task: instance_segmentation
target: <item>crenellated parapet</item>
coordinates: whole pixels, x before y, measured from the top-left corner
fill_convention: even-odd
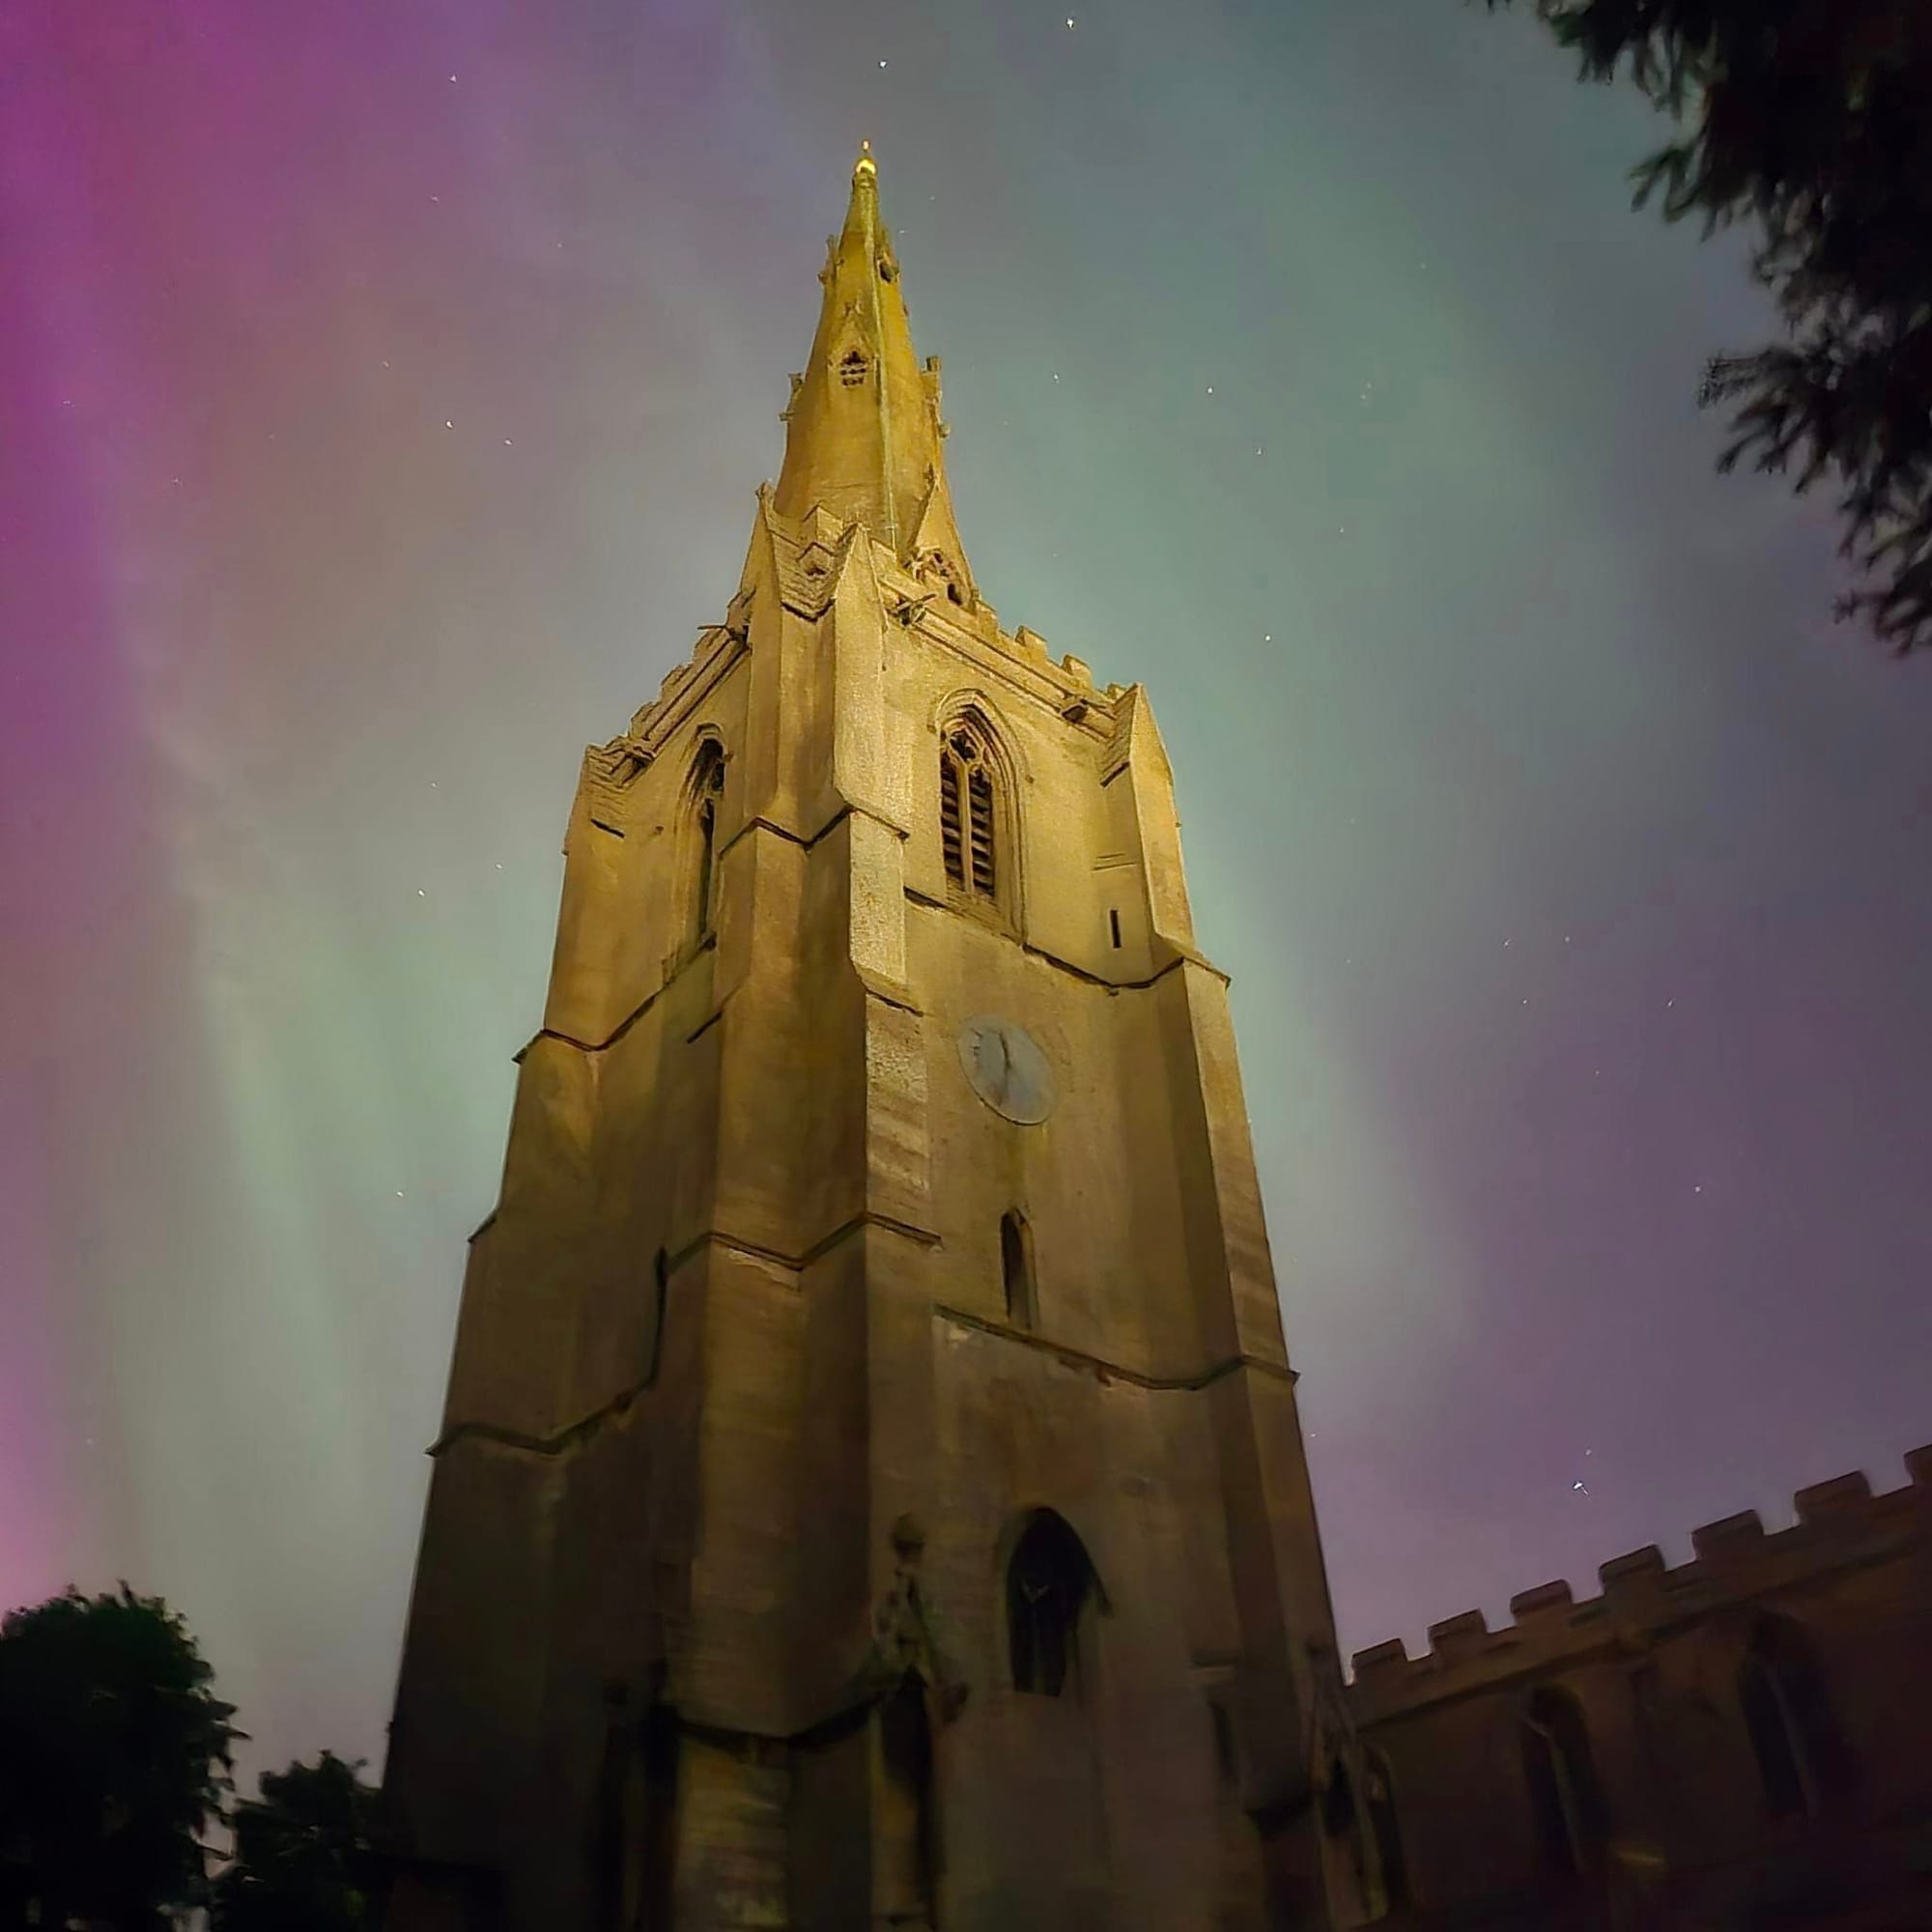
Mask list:
[[[959,581],[945,557],[923,553],[902,563],[888,545],[869,538],[861,525],[815,504],[794,519],[776,510],[769,486],[760,491],[757,525],[743,582],[721,622],[702,628],[690,654],[665,671],[657,696],[636,710],[624,734],[585,750],[580,787],[593,823],[621,834],[625,827],[624,802],[637,778],[691,721],[695,711],[750,642],[753,611],[763,599],[794,620],[814,626],[825,617],[864,544],[887,619],[953,650],[968,666],[996,673],[1103,742],[1124,745],[1129,712],[1125,689],[1114,683],[1097,690],[1088,665],[1069,654],[1055,662],[1044,639],[1025,625],[1007,633],[992,607],[975,593],[961,597]]]
[[[1656,1545],[1619,1555],[1599,1567],[1600,1595],[1578,1602],[1565,1579],[1544,1583],[1511,1598],[1511,1623],[1492,1631],[1482,1609],[1471,1609],[1430,1626],[1428,1653],[1411,1659],[1399,1637],[1354,1653],[1350,1695],[1356,1721],[1369,1725],[1435,1704],[1494,1690],[1514,1679],[1549,1675],[1605,1656],[1639,1652],[1690,1624],[1802,1593],[1844,1572],[1886,1562],[1919,1546],[1932,1550],[1932,1444],[1906,1455],[1907,1486],[1876,1494],[1863,1472],[1852,1472],[1796,1492],[1792,1523],[1768,1530],[1756,1511],[1744,1511],[1692,1530],[1692,1560],[1671,1567]]]

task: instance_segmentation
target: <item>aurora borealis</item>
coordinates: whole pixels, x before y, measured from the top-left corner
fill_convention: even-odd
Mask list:
[[[945,357],[952,492],[977,577],[1003,616],[1151,695],[1176,769],[1202,944],[1227,970],[1346,1648],[1511,1596],[1653,1540],[1681,1559],[1691,1526],[1862,1463],[1882,1488],[1932,1428],[1932,683],[1832,623],[1833,524],[1772,481],[1713,475],[1721,428],[1693,408],[1701,357],[1766,327],[1734,247],[1631,213],[1622,173],[1658,132],[1634,98],[1579,87],[1531,20],[1440,0],[1033,7],[562,0],[547,6],[23,0],[1,19],[0,885],[6,909],[0,1128],[0,1603],[126,1577],[185,1610],[267,1763],[324,1747],[379,1759],[467,1236],[492,1206],[517,1050],[538,1019],[578,753],[618,729],[732,591],[859,136],[872,139],[920,350]]]

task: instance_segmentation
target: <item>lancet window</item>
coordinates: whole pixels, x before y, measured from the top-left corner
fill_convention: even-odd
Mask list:
[[[1524,1714],[1520,1731],[1525,1775],[1545,1864],[1553,1877],[1570,1878],[1588,1873],[1599,1861],[1606,1836],[1605,1809],[1583,1714],[1574,1697],[1554,1686],[1546,1686],[1535,1692]]]
[[[1779,1817],[1815,1812],[1825,1798],[1845,1780],[1845,1756],[1814,1653],[1803,1630],[1789,1618],[1768,1614],[1757,1619],[1738,1677],[1739,1697],[1771,1816]]]
[[[1007,1582],[1009,1662],[1015,1690],[1056,1697],[1079,1679],[1081,1629],[1087,1611],[1098,1596],[1098,1581],[1083,1544],[1066,1520],[1051,1508],[1033,1511],[1009,1561]]]
[[[1031,1232],[1024,1218],[1014,1210],[1003,1215],[1000,1225],[1000,1244],[1006,1318],[1016,1326],[1031,1328],[1037,1317]]]
[[[943,852],[948,882],[960,891],[988,901],[998,898],[998,870],[995,784],[984,743],[969,723],[954,726],[942,742],[940,760],[940,816]]]
[[[722,747],[714,740],[707,740],[699,754],[694,777],[696,855],[693,887],[693,944],[700,943],[711,933],[715,913],[718,826],[724,781],[724,763]]]

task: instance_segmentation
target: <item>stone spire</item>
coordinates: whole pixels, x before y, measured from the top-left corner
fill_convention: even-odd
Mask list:
[[[780,514],[796,519],[817,505],[842,521],[856,519],[904,562],[938,552],[940,572],[954,585],[956,602],[977,602],[958,539],[943,468],[938,357],[921,364],[914,350],[895,255],[878,209],[877,169],[867,144],[864,144],[852,176],[850,203],[841,234],[829,242],[821,314],[807,369],[792,378],[786,450],[773,502]]]

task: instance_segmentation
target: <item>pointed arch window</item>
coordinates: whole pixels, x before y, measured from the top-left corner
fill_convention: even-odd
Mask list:
[[[956,890],[982,900],[997,901],[999,886],[999,863],[995,784],[984,739],[969,722],[953,726],[942,741],[940,759],[940,812],[942,848],[948,882]]]
[[[1776,1818],[1815,1813],[1824,1800],[1846,1782],[1847,1762],[1816,1657],[1803,1629],[1789,1618],[1768,1613],[1755,1620],[1738,1680],[1739,1697],[1771,1816]]]
[[[699,944],[712,933],[715,914],[718,826],[724,781],[724,762],[722,746],[715,740],[707,740],[698,756],[694,777],[696,850],[693,889],[692,944]]]
[[[1086,1612],[1099,1598],[1098,1580],[1081,1540],[1063,1517],[1049,1508],[1032,1512],[1009,1560],[1007,1584],[1009,1660],[1014,1690],[1027,1693],[1059,1697],[1072,1679],[1077,1688],[1080,1670],[1080,1635]]]
[[[1524,1771],[1545,1867],[1553,1877],[1568,1879],[1584,1875],[1598,1864],[1606,1837],[1606,1819],[1584,1717],[1576,1699],[1560,1688],[1546,1686],[1535,1691],[1523,1716],[1520,1732]]]
[[[1010,1323],[1023,1328],[1033,1328],[1037,1315],[1031,1232],[1024,1218],[1015,1209],[1003,1214],[1000,1225],[1000,1248],[1006,1317]]]

